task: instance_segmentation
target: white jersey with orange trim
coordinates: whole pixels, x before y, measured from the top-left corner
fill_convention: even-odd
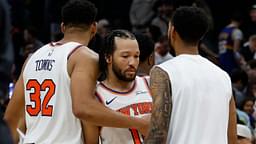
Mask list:
[[[31,56],[26,65],[24,69],[23,75],[25,91],[25,119],[27,128],[24,139],[24,143],[49,144],[79,144],[83,143],[82,136],[82,130],[80,120],[76,118],[73,114],[72,109],[72,105],[70,87],[70,78],[67,70],[67,66],[68,58],[77,48],[81,47],[81,44],[73,42],[69,42],[64,44],[56,43],[51,43],[44,46],[38,50]]]
[[[167,144],[227,144],[227,135],[229,115],[229,106],[232,94],[232,90],[231,81],[227,73],[208,60],[199,55],[193,55],[183,54],[157,66],[167,72],[170,78],[172,95],[172,110],[167,140]]]
[[[109,88],[102,83],[98,83],[97,86],[96,91],[96,95],[98,98],[104,105],[113,110],[118,111],[124,114],[132,116],[139,117],[147,115],[151,113],[152,107],[152,99],[146,78],[137,76],[134,83],[133,87],[127,92],[118,92]],[[143,142],[143,137],[136,129],[114,128],[106,127],[102,127],[100,135],[101,139],[101,144],[142,144]]]

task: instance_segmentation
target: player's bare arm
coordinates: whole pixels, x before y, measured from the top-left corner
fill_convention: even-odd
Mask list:
[[[71,84],[72,106],[74,115],[79,118],[87,121],[99,126],[119,127],[126,128],[134,127],[141,131],[145,133],[145,129],[147,128],[148,124],[146,120],[136,118],[127,116],[109,109],[104,106],[99,102],[95,98],[94,94],[96,85],[96,81],[98,77],[99,73],[98,59],[98,55],[94,53],[88,49],[84,48],[79,48],[71,55],[68,64],[68,69],[71,76]]]
[[[229,111],[229,116],[228,131],[228,144],[237,144],[237,130],[236,126],[237,122],[236,117],[237,119],[236,114],[236,110],[235,103],[233,95],[230,102]]]
[[[84,121],[82,121],[83,129],[83,135],[85,140],[85,144],[98,144],[99,142],[100,131],[100,127],[94,125],[88,122]]]
[[[24,108],[25,103],[24,94],[24,88],[22,75],[21,75],[16,83],[14,91],[11,99],[9,103],[5,113],[4,118],[8,124],[11,130],[12,135],[15,140],[19,139],[18,138],[18,135],[16,131],[17,126],[18,128],[18,123],[22,116],[22,115]]]
[[[169,126],[170,118],[171,118],[172,104],[172,97],[171,86],[168,74],[158,67],[154,67],[151,72],[150,75],[150,86],[152,94],[153,100],[153,109],[151,118],[151,122],[149,130],[149,133],[145,141],[145,144],[157,144],[155,143],[161,144],[165,143],[167,138]]]
[[[15,85],[14,91],[11,99],[7,107],[4,117],[5,120],[9,126],[11,130],[12,135],[15,142],[18,140],[18,134],[16,130],[18,126],[20,120],[23,119],[25,110],[24,106],[25,106],[24,90],[23,75],[23,71],[26,64],[29,59],[28,57],[23,66],[22,71]]]

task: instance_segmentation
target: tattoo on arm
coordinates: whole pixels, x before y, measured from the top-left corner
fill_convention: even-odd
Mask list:
[[[145,144],[161,144],[166,143],[168,132],[171,115],[172,105],[172,96],[171,85],[168,74],[160,68],[158,67],[154,67],[151,72],[150,77],[150,86],[153,98],[153,109],[151,118],[151,122],[148,136],[145,141]]]

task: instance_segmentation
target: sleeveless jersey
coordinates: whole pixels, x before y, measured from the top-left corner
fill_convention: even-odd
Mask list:
[[[231,82],[228,74],[212,63],[199,55],[188,55],[184,54],[157,66],[159,67],[168,73],[170,79],[172,92],[172,103],[173,103],[171,116],[167,140],[167,144],[227,144],[227,135],[229,115],[229,105],[232,94]]]
[[[233,43],[234,43],[232,39],[232,32],[237,28],[235,27],[225,27],[221,32],[219,38],[219,54],[222,54],[226,52],[227,50],[228,49],[233,50]]]
[[[222,68],[224,70],[230,74],[231,73],[233,69],[238,68],[239,66],[235,57],[234,50],[233,51],[234,40],[232,38],[232,33],[238,28],[234,27],[225,27],[222,31],[219,37],[219,61]]]
[[[147,80],[143,77],[139,77],[137,76],[134,83],[133,87],[127,92],[118,92],[111,89],[106,86],[102,83],[98,83],[97,86],[96,91],[96,95],[98,98],[104,105],[113,110],[118,111],[124,114],[137,117],[140,117],[151,113],[152,107],[152,98],[148,87]],[[102,127],[100,135],[101,144],[142,144],[143,140],[143,136],[135,129],[122,128]]]
[[[82,133],[80,120],[76,118],[73,114],[72,109],[72,105],[70,87],[70,78],[67,69],[68,56],[76,49],[81,46],[81,44],[73,42],[63,44],[55,43],[48,44],[44,46],[34,53],[28,61],[25,67],[23,74],[24,83],[25,91],[25,116],[27,129],[25,134],[24,143],[49,144],[79,144],[83,143],[82,138]]]

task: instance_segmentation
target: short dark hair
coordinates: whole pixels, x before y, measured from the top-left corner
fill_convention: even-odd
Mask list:
[[[140,62],[143,62],[153,53],[154,49],[154,43],[152,39],[148,36],[144,34],[139,33],[135,33],[135,36],[137,40],[139,46],[140,54],[139,59],[140,57]]]
[[[183,41],[188,44],[195,45],[202,39],[207,32],[208,31],[209,19],[206,13],[200,8],[198,8],[193,6],[187,7],[189,6],[185,6],[178,8],[174,13],[171,19],[171,23],[174,27],[177,32]]]
[[[231,79],[231,82],[234,83],[241,81],[241,83],[244,85],[242,86],[246,86],[248,83],[248,76],[246,72],[244,70],[240,69],[236,69],[232,70],[232,71],[230,75]]]
[[[107,35],[104,40],[104,47],[100,50],[99,59],[100,68],[104,75],[107,71],[107,63],[105,57],[113,54],[116,48],[115,41],[115,37],[118,37],[124,39],[132,39],[132,40],[136,39],[134,35],[130,32],[126,30],[114,30],[107,34]]]
[[[95,20],[97,13],[97,9],[94,4],[86,0],[69,0],[62,8],[62,22],[67,26],[74,27],[72,26],[78,27],[85,28],[87,29],[89,25],[93,23]]]

